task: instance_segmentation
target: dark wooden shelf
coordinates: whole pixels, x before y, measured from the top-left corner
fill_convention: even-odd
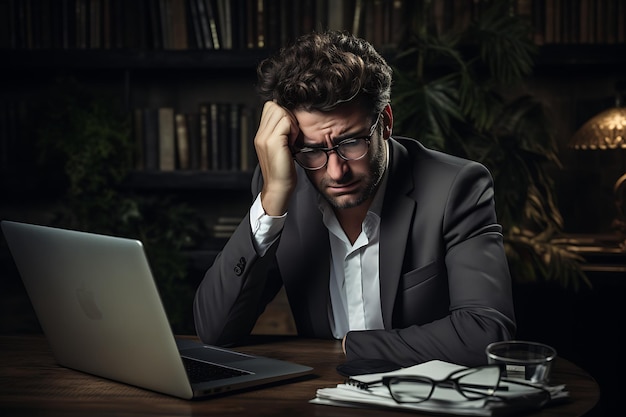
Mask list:
[[[257,64],[276,51],[269,49],[224,50],[141,50],[119,49],[31,49],[5,49],[0,51],[4,58],[0,64],[0,68],[11,69],[55,69],[185,69],[247,69],[256,68]],[[626,63],[626,44],[546,44],[539,47],[539,53],[536,60],[536,68],[570,67],[593,68],[601,68],[612,65],[618,67]],[[393,60],[393,50],[384,54],[388,59]]]
[[[124,183],[124,187],[137,189],[150,190],[197,190],[201,189],[214,190],[249,190],[252,176],[252,172],[228,171],[173,171],[169,172],[157,171],[136,171],[131,173]]]
[[[563,70],[578,72],[595,71],[609,73],[614,72],[623,73],[623,68],[626,63],[626,44],[547,44],[539,47],[539,54],[536,59],[535,63],[535,67],[538,71]]]
[[[230,50],[157,50],[89,49],[7,50],[0,50],[3,58],[0,68],[11,69],[118,69],[244,69],[255,68],[258,63],[273,51],[266,49]]]

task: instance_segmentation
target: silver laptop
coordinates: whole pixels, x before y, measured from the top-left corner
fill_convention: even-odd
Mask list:
[[[201,398],[310,374],[313,368],[288,362],[245,354],[174,337],[160,298],[141,241],[21,223],[4,220],[1,225],[9,247],[42,328],[57,362],[63,366],[113,380],[186,399]]]

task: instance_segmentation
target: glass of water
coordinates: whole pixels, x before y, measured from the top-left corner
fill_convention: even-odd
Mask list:
[[[489,344],[486,349],[486,352],[489,364],[497,364],[501,366],[503,373],[503,377],[522,380],[535,384],[540,384],[544,385],[548,383],[552,364],[557,356],[557,352],[554,348],[544,344],[535,342],[511,340]]]

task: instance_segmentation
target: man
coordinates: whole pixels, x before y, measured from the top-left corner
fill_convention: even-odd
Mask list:
[[[503,238],[495,214],[492,179],[485,166],[424,148],[417,140],[391,136],[393,123],[390,95],[392,70],[368,42],[347,34],[328,32],[305,35],[259,66],[259,93],[265,101],[255,141],[259,164],[252,181],[253,205],[206,274],[196,293],[194,313],[198,335],[205,343],[233,344],[247,336],[265,307],[284,285],[300,336],[341,339],[348,359],[382,359],[406,366],[437,358],[469,366],[486,363],[485,347],[492,342],[511,338],[515,330],[510,277],[503,247]]]

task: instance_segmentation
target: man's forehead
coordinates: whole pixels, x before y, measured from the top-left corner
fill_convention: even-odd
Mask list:
[[[321,132],[325,134],[331,133],[334,135],[338,135],[363,128],[363,124],[367,122],[367,112],[360,107],[356,106],[343,106],[328,112],[296,110],[293,113],[298,122],[300,129],[307,135],[317,132]]]

